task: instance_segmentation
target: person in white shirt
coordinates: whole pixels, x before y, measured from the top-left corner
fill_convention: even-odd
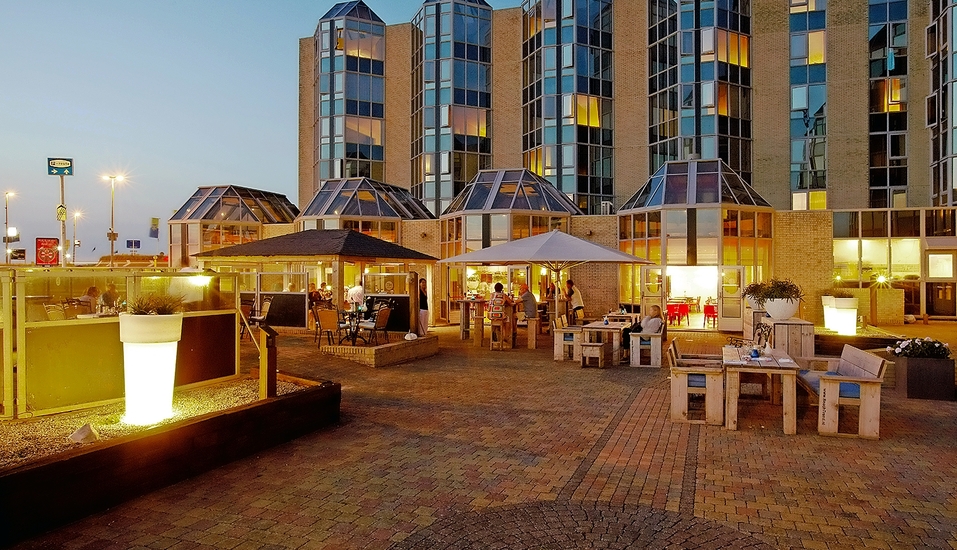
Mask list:
[[[578,324],[578,320],[583,316],[583,311],[584,307],[583,300],[581,293],[575,286],[573,281],[570,279],[566,281],[566,289],[564,293],[564,298],[568,303],[571,310],[571,319],[570,324],[574,325]]]

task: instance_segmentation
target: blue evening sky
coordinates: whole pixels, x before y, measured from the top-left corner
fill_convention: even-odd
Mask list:
[[[298,74],[298,38],[313,35],[317,21],[335,2],[284,0],[0,0],[0,192],[16,192],[9,202],[9,223],[21,230],[21,246],[33,262],[35,237],[59,237],[60,231],[55,212],[59,199],[59,177],[45,175],[47,157],[73,157],[77,175],[66,177],[67,240],[73,239],[72,212],[83,211],[76,230],[82,245],[76,252],[79,262],[91,262],[109,253],[110,185],[100,177],[109,173],[124,173],[129,180],[116,188],[115,209],[118,253],[126,252],[126,239],[140,239],[145,255],[167,250],[166,220],[199,186],[233,184],[282,193],[297,204]],[[417,1],[366,0],[367,4],[388,24],[408,22],[421,4]],[[150,217],[161,218],[159,241],[148,238]],[[496,8],[520,5],[519,0],[488,0]]]

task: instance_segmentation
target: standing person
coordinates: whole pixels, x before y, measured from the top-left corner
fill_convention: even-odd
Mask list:
[[[572,318],[570,324],[573,325],[577,325],[579,319],[583,317],[583,313],[584,305],[581,293],[575,286],[573,280],[569,279],[566,282],[566,287],[564,297],[571,309],[571,314]]]
[[[427,282],[425,278],[420,278],[419,283],[419,307],[418,318],[417,335],[421,337],[426,336],[428,326],[429,316],[427,289]]]
[[[526,319],[536,319],[538,314],[537,303],[534,295],[530,290],[527,284],[523,283],[520,287],[520,298],[523,304]]]

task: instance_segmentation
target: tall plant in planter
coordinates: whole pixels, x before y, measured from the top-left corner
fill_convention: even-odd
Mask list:
[[[753,309],[764,309],[766,296],[768,289],[768,282],[752,282],[743,289],[742,294],[748,301],[752,308]]]
[[[897,387],[903,390],[908,398],[946,400],[952,401],[957,399],[957,391],[955,391],[955,364],[948,344],[928,337],[898,341],[895,346],[889,346],[886,351],[895,356]]]
[[[788,319],[794,316],[798,309],[804,293],[800,286],[789,279],[785,279],[771,278],[767,283],[765,294],[764,292],[765,308],[769,316],[775,319]]]
[[[126,410],[123,422],[140,425],[152,424],[173,416],[172,405],[177,349],[182,331],[182,297],[168,294],[150,293],[135,297],[127,303],[128,311],[119,315],[120,338],[124,348],[124,366]]]

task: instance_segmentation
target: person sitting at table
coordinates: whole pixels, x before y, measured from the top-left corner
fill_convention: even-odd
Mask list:
[[[527,284],[524,283],[520,285],[520,298],[523,304],[523,307],[526,319],[533,319],[537,318],[538,312],[537,303],[534,295],[530,290]]]
[[[503,291],[504,287],[500,281],[494,285],[494,290],[491,295],[489,310],[489,319],[493,321],[497,320],[502,322],[502,328],[505,334],[509,334],[511,329],[510,320],[509,316],[506,311],[506,307],[511,307],[514,303]],[[493,337],[496,335],[493,331]]]
[[[649,306],[649,314],[641,319],[639,332],[645,334],[657,334],[661,331],[664,324],[664,320],[660,306],[654,305]]]
[[[107,283],[107,290],[100,295],[100,304],[106,308],[115,308],[119,299],[119,295],[115,283]]]
[[[90,286],[83,295],[78,298],[78,301],[87,308],[87,313],[94,313],[100,293],[96,286]]]

